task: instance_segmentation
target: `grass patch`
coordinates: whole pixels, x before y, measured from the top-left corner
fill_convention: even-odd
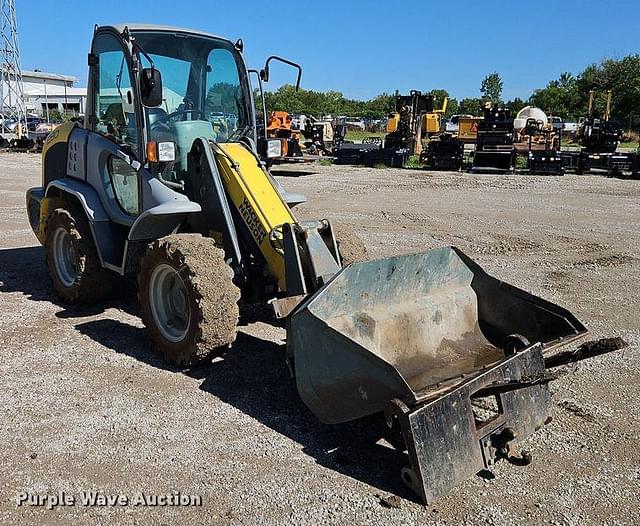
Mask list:
[[[421,168],[423,167],[421,163],[420,164],[419,156],[417,155],[411,155],[409,157],[404,165],[404,168]]]
[[[332,159],[320,159],[317,163],[321,166],[330,166],[334,164],[334,160]]]
[[[385,133],[383,132],[373,132],[357,130],[348,130],[345,137],[345,140],[350,141],[361,141],[367,137],[384,137]]]
[[[623,148],[636,149],[639,147],[639,143],[637,142],[624,142],[620,143],[619,147]]]

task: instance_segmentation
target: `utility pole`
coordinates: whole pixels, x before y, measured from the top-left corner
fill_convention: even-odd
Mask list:
[[[51,122],[50,121],[49,114],[49,107],[47,91],[47,84],[46,79],[47,78],[43,79],[44,91],[45,100],[46,116],[47,123]]]
[[[0,129],[3,133],[7,132],[6,124],[8,120],[17,122],[15,130],[18,134],[27,133],[26,118],[26,111],[23,88],[16,16],[15,0],[0,0],[0,112],[2,116],[2,125]]]

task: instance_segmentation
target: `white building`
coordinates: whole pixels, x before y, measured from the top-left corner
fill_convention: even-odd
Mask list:
[[[75,87],[76,77],[37,71],[22,71],[22,76],[26,110],[28,114],[35,115],[48,118],[52,110],[56,110],[61,114],[66,113],[74,115],[85,114],[87,89]]]
[[[73,87],[77,79],[72,76],[35,71],[22,70],[23,90],[27,115],[36,115],[48,119],[54,109],[61,115],[65,113],[72,115],[84,114],[86,106],[86,88]],[[3,74],[0,89],[4,92],[7,80]]]

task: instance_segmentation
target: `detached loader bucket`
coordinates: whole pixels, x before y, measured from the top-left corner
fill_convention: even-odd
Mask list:
[[[294,357],[297,385],[301,398],[323,423],[340,423],[382,411],[400,421],[413,468],[404,471],[403,480],[428,501],[445,492],[460,480],[491,464],[516,439],[522,439],[547,420],[549,403],[542,352],[586,333],[586,328],[568,311],[489,276],[476,264],[456,248],[442,248],[424,253],[353,264],[339,272],[329,283],[308,300],[290,318],[289,351]],[[472,403],[487,396],[494,398],[487,418],[476,417]]]

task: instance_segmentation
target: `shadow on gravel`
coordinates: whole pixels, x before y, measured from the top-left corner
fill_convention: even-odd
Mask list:
[[[248,304],[240,306],[240,314],[238,324],[239,328],[257,322],[262,322],[277,327],[285,328],[285,319],[275,319],[273,307],[265,303],[266,304]]]
[[[56,299],[51,286],[51,282],[45,262],[45,250],[40,246],[0,249],[0,292],[21,292],[31,300],[38,301],[53,301]]]
[[[183,372],[189,376],[202,381],[201,389],[232,405],[251,417],[303,446],[303,451],[321,465],[366,483],[378,489],[416,501],[415,497],[401,482],[399,470],[410,462],[406,454],[377,443],[386,431],[382,417],[376,416],[341,425],[325,425],[320,423],[301,401],[285,364],[284,346],[240,332],[235,343],[221,358]],[[118,321],[101,319],[76,324],[77,330],[116,352],[126,354],[153,367],[176,372],[180,371],[155,354],[144,329]]]
[[[285,170],[271,169],[270,172],[273,176],[290,177],[301,177],[305,176],[314,175],[318,173],[318,172],[310,170],[309,171],[297,170]]]
[[[135,316],[139,311],[137,304],[135,279],[127,278],[119,278],[116,283],[112,297],[104,302],[92,305],[72,307],[61,302],[54,293],[45,260],[45,252],[43,247],[38,246],[7,249],[0,249],[0,292],[19,292],[25,295],[29,300],[50,302],[63,309],[55,314],[60,318],[78,318],[87,317],[102,313],[109,308],[117,308]]]
[[[400,479],[400,469],[409,461],[405,454],[377,443],[383,435],[384,425],[381,417],[369,418],[341,425],[323,425],[315,418],[298,397],[294,382],[289,376],[285,363],[283,346],[239,332],[236,342],[219,360],[189,370],[184,373],[202,380],[201,388],[242,411],[265,425],[302,445],[305,453],[312,457],[321,465],[362,481],[381,490],[415,500],[412,493],[404,487]],[[0,292],[21,292],[31,300],[52,302],[62,308],[56,315],[66,319],[82,318],[98,314],[111,307],[120,308],[133,314],[138,313],[134,281],[123,280],[114,299],[98,305],[78,308],[68,308],[60,304],[53,293],[42,246],[0,250]],[[117,320],[101,319],[77,323],[75,327],[80,332],[116,352],[125,354],[154,367],[179,372],[154,352],[144,329]],[[264,306],[248,306],[241,309],[240,327],[256,321],[273,323],[271,308]]]
[[[134,326],[127,323],[111,319],[100,319],[78,323],[74,326],[76,330],[104,346],[120,354],[125,354],[154,367],[175,372],[180,372],[178,368],[172,366],[155,352],[144,328]]]
[[[385,431],[384,421],[380,415],[340,425],[325,425],[320,423],[301,401],[284,361],[285,355],[284,346],[241,333],[236,342],[221,360],[192,370],[187,374],[204,380],[200,388],[232,405],[277,432],[302,445],[305,453],[315,459],[318,464],[354,478],[383,491],[389,492],[416,501],[415,497],[401,482],[399,470],[410,462],[407,455],[389,447],[377,443]]]

